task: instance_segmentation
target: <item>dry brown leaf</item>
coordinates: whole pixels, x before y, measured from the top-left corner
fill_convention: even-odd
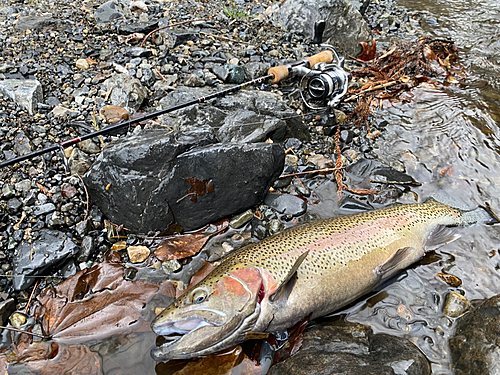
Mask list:
[[[168,238],[162,241],[154,253],[155,257],[163,261],[178,259],[183,259],[194,255],[198,253],[209,239],[209,235],[197,234],[185,234]]]
[[[362,53],[357,59],[363,61],[369,61],[374,59],[376,55],[376,42],[374,38],[371,43],[371,45],[365,42],[361,42],[361,44],[363,48],[363,52]]]
[[[47,289],[44,294],[38,297],[39,305],[35,310],[35,318],[41,320],[44,333],[58,340],[68,341],[76,338],[80,342],[86,339],[98,339],[115,335],[149,328],[148,324],[142,326],[141,311],[144,306],[154,295],[158,289],[158,285],[139,281],[131,281],[124,279],[124,268],[118,263],[103,262],[96,266],[83,270],[61,283],[54,289]]]
[[[203,196],[212,193],[214,190],[210,180],[206,179],[204,180],[200,180],[196,178],[183,178],[190,184],[190,188],[186,191],[186,195],[179,199],[177,203],[188,197],[190,198],[192,202],[196,203],[198,199],[198,196]]]
[[[64,374],[79,375],[102,375],[102,365],[100,356],[84,345],[77,344],[75,345],[61,345],[57,354],[54,358],[46,360],[33,361],[26,364],[27,369],[36,371],[42,375]]]

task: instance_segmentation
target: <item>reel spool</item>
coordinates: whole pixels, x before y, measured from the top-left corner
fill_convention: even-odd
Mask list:
[[[333,51],[337,59],[337,64],[318,63],[301,78],[300,85],[300,93],[303,101],[306,106],[312,109],[323,109],[328,106],[332,108],[338,104],[343,96],[347,93],[349,77],[349,75],[342,67],[343,63],[333,49]]]

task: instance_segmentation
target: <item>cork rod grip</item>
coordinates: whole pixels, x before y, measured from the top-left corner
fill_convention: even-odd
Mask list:
[[[333,53],[332,51],[325,50],[315,55],[305,58],[309,61],[310,65],[310,69],[311,68],[318,63],[323,62],[328,64],[332,62],[334,58]]]
[[[275,67],[273,67],[268,70],[268,74],[273,74],[274,76],[271,80],[271,82],[276,83],[280,82],[282,80],[287,79],[289,75],[289,71],[287,67],[283,65]]]

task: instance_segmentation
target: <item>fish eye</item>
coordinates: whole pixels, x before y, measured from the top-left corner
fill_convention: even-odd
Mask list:
[[[201,289],[196,289],[191,295],[191,299],[192,303],[197,304],[201,303],[205,301],[207,297],[207,293],[205,290]]]

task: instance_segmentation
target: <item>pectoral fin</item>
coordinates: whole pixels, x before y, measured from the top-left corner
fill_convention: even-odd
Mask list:
[[[424,245],[424,251],[430,251],[435,250],[438,248],[456,240],[461,236],[455,232],[453,228],[448,227],[444,226],[439,226],[433,231],[431,233],[428,237]]]
[[[279,297],[283,294],[287,294],[288,295],[292,288],[295,282],[297,269],[298,269],[307,256],[309,251],[306,251],[299,256],[291,268],[289,272],[285,278],[278,287],[276,291],[269,297],[270,301],[273,302]],[[288,294],[283,292],[288,291]]]
[[[409,257],[413,255],[417,250],[412,247],[403,247],[405,248],[398,249],[395,254],[391,257],[385,262],[376,268],[376,272],[379,276],[383,276],[385,274],[389,272],[402,263]]]

